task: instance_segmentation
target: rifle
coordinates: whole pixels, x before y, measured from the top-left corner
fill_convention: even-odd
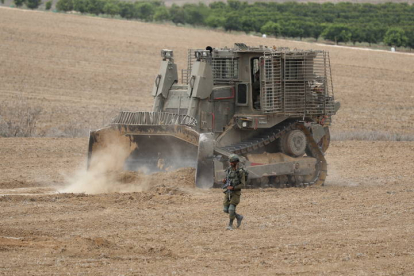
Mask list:
[[[230,201],[230,199],[232,190],[227,189],[227,187],[232,186],[231,183],[230,179],[226,178],[226,182],[223,186],[224,191],[225,190],[223,193],[228,193],[228,197]]]

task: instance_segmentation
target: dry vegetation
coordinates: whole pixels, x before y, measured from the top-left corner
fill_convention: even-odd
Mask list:
[[[223,275],[228,273],[246,275],[412,275],[414,254],[414,227],[413,180],[414,142],[370,141],[334,141],[328,152],[329,174],[326,186],[301,189],[273,189],[244,191],[239,211],[247,217],[242,228],[236,231],[223,231],[227,219],[221,212],[221,192],[216,190],[204,191],[192,188],[181,189],[176,184],[181,182],[188,186],[193,175],[192,170],[162,177],[140,192],[95,194],[58,194],[79,171],[84,172],[87,143],[87,138],[0,138],[0,275]],[[36,127],[37,134],[63,133],[73,126],[73,131],[102,126],[118,110],[150,109],[152,102],[150,91],[160,60],[159,51],[163,48],[173,48],[180,69],[185,65],[186,49],[190,47],[231,46],[234,42],[307,48],[325,49],[330,51],[336,98],[341,101],[342,107],[334,121],[332,132],[339,140],[350,139],[359,135],[366,136],[406,137],[414,136],[413,55],[387,52],[376,52],[214,32],[210,31],[61,14],[32,12],[0,8],[0,110],[3,122],[15,117],[17,110],[41,108]],[[140,181],[132,177],[131,188]]]

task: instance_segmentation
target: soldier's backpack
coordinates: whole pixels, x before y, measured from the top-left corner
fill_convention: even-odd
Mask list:
[[[244,172],[245,183],[247,183],[249,172],[244,168],[239,168],[237,171],[237,175],[240,180],[240,173],[243,172]],[[230,166],[229,168],[225,170],[226,174],[227,174],[230,169]]]
[[[247,182],[249,173],[245,168],[239,168],[238,173],[240,174],[241,171],[245,172],[244,173],[245,178],[245,182]]]

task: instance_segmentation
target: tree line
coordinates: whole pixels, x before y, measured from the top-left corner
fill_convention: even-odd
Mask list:
[[[150,22],[156,21],[160,22],[169,21],[173,23],[224,29],[226,31],[240,31],[248,33],[258,33],[270,35],[277,37],[304,38],[313,38],[317,41],[320,37],[333,41],[337,44],[351,42],[355,44],[364,42],[370,44],[384,43],[389,46],[414,48],[414,6],[406,3],[393,3],[377,4],[344,2],[336,3],[310,3],[286,2],[282,3],[268,2],[256,2],[251,4],[235,0],[228,0],[227,3],[221,2],[214,2],[208,5],[202,3],[194,4],[189,3],[182,6],[174,4],[170,7],[166,7],[163,1],[156,0],[148,1],[126,2],[118,0],[58,0],[55,7],[59,11],[73,11],[98,15],[105,14],[113,17],[118,16],[127,19],[135,19]],[[39,0],[13,0],[17,1],[30,1],[34,2]]]

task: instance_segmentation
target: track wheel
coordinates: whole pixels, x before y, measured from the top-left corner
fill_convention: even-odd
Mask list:
[[[272,187],[279,187],[280,183],[279,181],[279,177],[277,176],[272,176],[270,177],[269,178],[269,185]]]
[[[268,187],[269,183],[269,177],[267,176],[262,176],[260,179],[262,189],[263,188]]]
[[[288,177],[285,175],[280,175],[282,176],[278,176],[280,185],[281,188],[285,188],[288,181]]]
[[[288,132],[284,135],[281,137],[280,144],[281,151],[286,154],[293,157],[299,157],[304,155],[305,154],[306,144],[306,136],[301,130],[295,129]]]
[[[303,181],[303,177],[298,175],[289,175],[288,177],[288,181],[291,187],[297,187],[301,186],[301,185]]]

